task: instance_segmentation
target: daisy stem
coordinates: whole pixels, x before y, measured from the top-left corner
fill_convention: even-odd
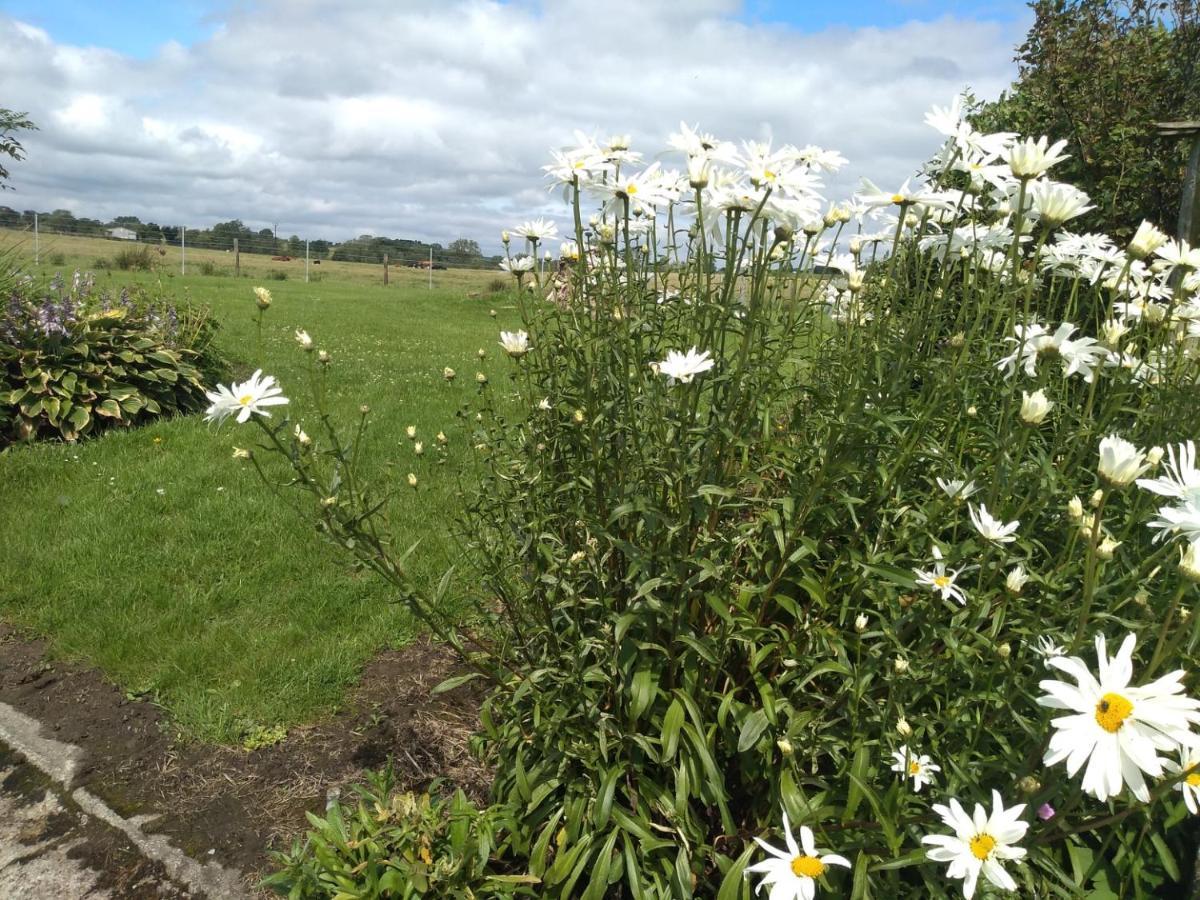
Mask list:
[[[1085,566],[1082,602],[1075,635],[1069,649],[1069,653],[1074,653],[1079,646],[1090,615],[1093,600],[1097,567],[1097,550],[1101,528],[1103,510],[1109,496],[1108,488],[1102,488],[1101,499],[1094,512],[1092,527],[1088,542]]]
[[[1160,627],[1159,634],[1154,651],[1146,671],[1146,676],[1151,676],[1167,655],[1168,650],[1172,652],[1176,649],[1187,633],[1185,629],[1178,628],[1175,635],[1168,645],[1168,634],[1183,595],[1187,587],[1187,582],[1181,579]]]

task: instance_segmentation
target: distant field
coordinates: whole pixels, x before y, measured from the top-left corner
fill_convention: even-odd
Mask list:
[[[0,454],[0,503],[6,527],[0,550],[0,616],[50,638],[57,653],[95,663],[127,690],[156,696],[186,732],[211,740],[234,742],[256,727],[302,722],[336,705],[365,660],[379,648],[411,639],[415,628],[376,577],[354,570],[346,556],[324,543],[290,504],[300,496],[273,496],[248,468],[230,459],[231,447],[252,441],[252,430],[209,426],[190,416],[71,445],[42,444]],[[366,446],[381,480],[403,487],[390,508],[399,547],[421,542],[412,560],[421,577],[436,579],[459,554],[447,530],[458,506],[457,477],[467,446],[454,414],[476,389],[472,375],[481,366],[501,385],[511,363],[497,353],[497,330],[518,324],[511,298],[501,293],[468,298],[491,279],[490,273],[436,272],[434,290],[426,288],[424,274],[400,272],[390,287],[369,283],[370,266],[324,265],[316,283],[192,275],[165,268],[155,273],[102,272],[100,287],[159,280],[175,295],[213,306],[223,325],[220,342],[246,368],[255,355],[252,286],[263,282],[275,294],[266,324],[265,367],[295,400],[293,413],[312,422],[302,388],[305,359],[292,334],[302,326],[333,356],[331,403],[350,418],[364,402],[374,410]],[[113,242],[93,239],[47,239],[42,258],[61,251],[66,271],[113,251]],[[449,461],[439,466],[432,451],[416,458],[403,431],[411,423],[430,448],[439,429],[451,437]],[[447,364],[464,374],[451,385],[440,375]],[[250,272],[268,269],[270,261],[244,259]],[[471,602],[464,577],[453,602]],[[421,479],[415,493],[402,483],[408,471]],[[475,359],[478,348],[488,349],[486,362]]]
[[[154,262],[153,274],[165,280],[182,275],[180,247],[94,237],[40,234],[38,244],[41,271],[76,269],[103,271],[123,251],[147,247]],[[309,284],[330,282],[382,285],[383,269],[381,264],[325,260],[309,266]],[[304,282],[305,263],[303,257],[286,262],[273,260],[267,255],[241,253],[241,277],[270,284],[282,276],[289,281]],[[489,268],[438,270],[432,272],[433,285],[438,288],[475,290],[504,275],[500,270]],[[229,277],[234,276],[234,257],[232,252],[188,248],[186,252],[187,276],[200,275],[208,265],[214,275]],[[389,285],[393,287],[418,286],[427,287],[430,279],[428,270],[389,265]],[[31,262],[34,257],[33,237],[30,232],[0,228],[0,247],[17,245]],[[62,263],[52,262],[61,256]]]

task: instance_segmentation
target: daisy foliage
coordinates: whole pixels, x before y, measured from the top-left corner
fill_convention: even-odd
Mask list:
[[[513,891],[551,897],[925,896],[1021,890],[1027,896],[1077,896],[1104,885],[1147,897],[1189,873],[1194,852],[1182,819],[1199,806],[1196,772],[1200,487],[1197,464],[1200,315],[1193,249],[1147,224],[1128,241],[1088,231],[1090,198],[1055,177],[1075,149],[1055,136],[979,132],[957,100],[927,117],[943,145],[918,175],[837,199],[824,186],[844,158],[799,136],[766,142],[710,133],[702,122],[663,123],[664,149],[631,135],[576,135],[548,159],[546,182],[565,208],[508,227],[505,260],[509,302],[498,304],[501,349],[442,359],[410,389],[443,391],[461,409],[462,436],[436,442],[370,440],[395,416],[334,415],[324,405],[339,369],[314,336],[287,348],[316,389],[312,422],[288,421],[279,388],[262,376],[213,392],[211,418],[252,420],[260,441],[237,458],[278,483],[263,453],[279,454],[321,535],[392,584],[397,599],[459,658],[485,697],[474,745],[492,769],[488,870]],[[428,483],[451,477],[461,495],[459,578],[430,579],[388,535],[389,514],[419,515]],[[783,847],[766,839],[783,809]]]

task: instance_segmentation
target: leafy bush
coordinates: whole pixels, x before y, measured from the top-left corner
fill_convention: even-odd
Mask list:
[[[270,280],[283,281],[288,280],[288,273],[285,271],[276,269],[268,272],[267,276]]]
[[[212,260],[201,260],[198,265],[199,273],[204,276],[218,276],[226,274],[225,270],[217,266]]]
[[[512,826],[497,837],[503,865],[527,868],[545,897],[749,897],[751,873],[784,896],[811,895],[818,882],[840,897],[947,896],[949,879],[978,880],[1040,897],[1147,895],[1183,881],[1197,833],[1179,823],[1200,804],[1199,701],[1180,694],[1200,648],[1200,618],[1190,615],[1200,577],[1200,472],[1194,465],[1195,399],[1200,377],[1200,255],[1146,224],[1128,248],[1062,228],[1088,208],[1088,197],[1046,177],[1062,147],[972,132],[954,107],[928,117],[948,138],[926,185],[886,192],[864,181],[855,235],[849,207],[825,207],[814,185],[841,157],[818,148],[735,147],[685,131],[672,144],[690,149],[688,180],[658,168],[634,171],[628,147],[583,145],[560,154],[551,170],[572,197],[576,252],[548,285],[530,262],[557,229],[542,220],[521,225],[529,255],[504,261],[522,289],[524,331],[500,334],[513,380],[480,370],[478,416],[465,412],[482,471],[462,532],[484,589],[469,633],[441,612],[448,578],[433,591],[413,582],[387,537],[382,496],[360,479],[357,438],[338,435],[324,406],[324,366],[315,374],[321,430],[257,417],[266,448],[285,456],[325,533],[395,585],[399,597],[491,684],[478,747],[495,765],[494,806]],[[238,384],[209,414],[252,416],[255,397],[280,405],[276,387]],[[802,844],[749,866],[781,811],[801,828]],[[584,191],[605,204],[589,219]]]
[[[118,269],[129,271],[149,271],[154,267],[155,261],[148,246],[139,245],[134,247],[128,247],[117,252],[113,258],[113,262]]]
[[[460,790],[448,798],[441,795],[438,781],[426,793],[397,792],[394,772],[390,767],[380,774],[368,774],[368,784],[354,787],[359,800],[356,810],[336,801],[330,805],[324,818],[308,814],[313,828],[304,844],[295,843],[289,853],[275,854],[281,870],[263,881],[263,885],[294,900],[313,898],[366,898],[467,897],[486,898],[533,896],[522,887],[530,879],[491,876],[486,872],[495,833],[502,829],[495,812],[477,810]]]
[[[227,369],[213,342],[217,324],[207,309],[175,305],[138,289],[132,294],[124,290],[116,300],[107,295],[94,296],[92,279],[76,274],[69,284],[59,276],[39,292],[30,282],[11,295],[0,320],[0,405],[6,416],[0,423],[0,446],[15,441],[53,438],[70,441],[114,427],[138,424],[155,417],[196,410],[205,402],[205,385],[220,379]]]

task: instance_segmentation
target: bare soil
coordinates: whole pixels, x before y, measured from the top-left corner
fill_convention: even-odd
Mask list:
[[[445,649],[424,641],[375,657],[339,711],[323,721],[291,730],[281,743],[253,751],[178,740],[163,709],[152,702],[130,698],[95,669],[48,658],[44,641],[29,638],[0,623],[0,700],[47,725],[55,739],[78,745],[86,751],[86,765],[75,782],[101,797],[123,815],[158,815],[148,829],[163,833],[188,854],[203,860],[211,857],[246,874],[250,886],[271,869],[269,849],[282,849],[307,829],[305,811],[323,812],[330,792],[361,780],[364,770],[381,768],[391,759],[403,787],[417,789],[441,775],[479,799],[487,793],[488,773],[467,752],[467,741],[478,722],[479,694],[464,688],[431,697],[430,688],[456,671],[456,661]]]

